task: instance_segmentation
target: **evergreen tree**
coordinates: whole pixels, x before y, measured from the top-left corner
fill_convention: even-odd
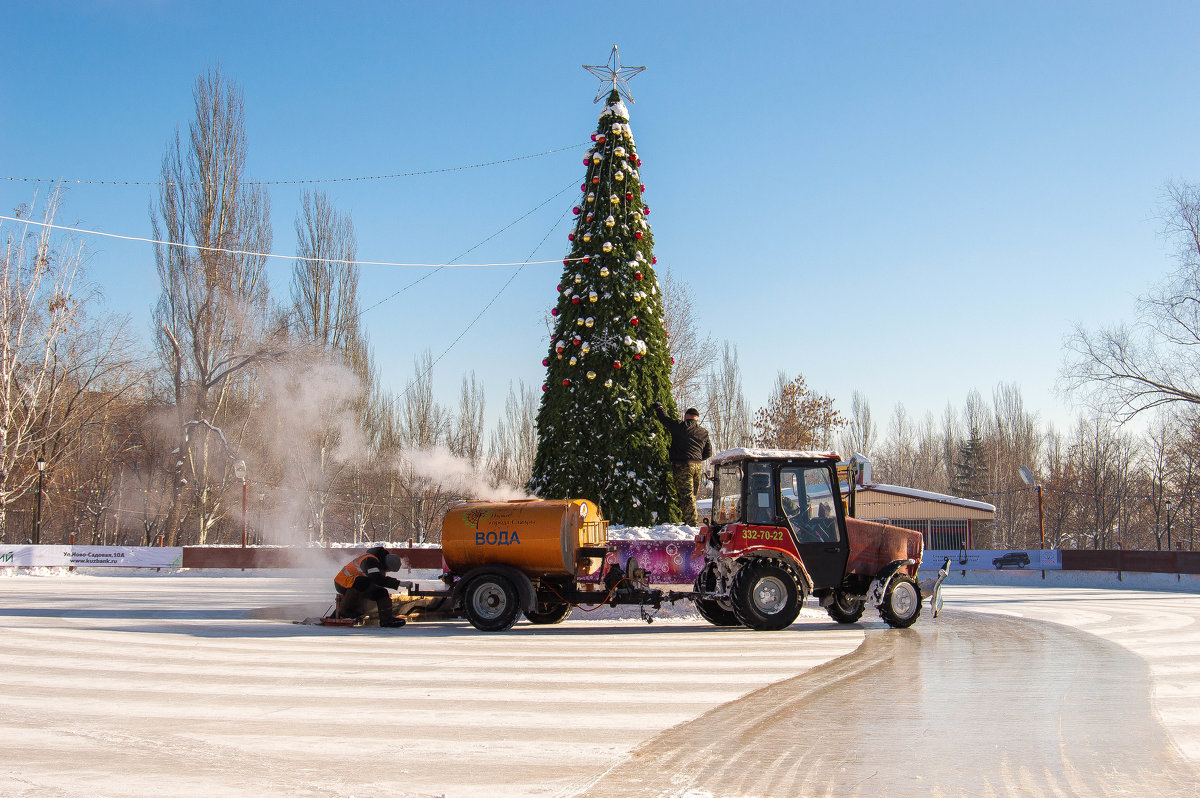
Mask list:
[[[660,401],[675,416],[670,377],[671,362],[660,291],[654,269],[653,242],[639,172],[640,166],[626,108],[614,83],[584,162],[587,167],[573,231],[567,236],[573,244],[565,263],[557,303],[552,312],[556,324],[546,360],[547,375],[537,420],[538,442],[530,490],[546,498],[587,498],[597,502],[610,520],[631,525],[680,520],[667,458],[669,437],[654,416],[651,406]]]

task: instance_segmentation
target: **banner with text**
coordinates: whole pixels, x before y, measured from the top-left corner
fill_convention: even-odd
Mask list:
[[[926,550],[923,555],[920,570],[938,570],[949,556],[951,569],[960,570],[1062,570],[1061,550],[959,550]]]
[[[0,545],[0,567],[119,567],[174,568],[182,567],[182,547],[124,547],[53,545]]]

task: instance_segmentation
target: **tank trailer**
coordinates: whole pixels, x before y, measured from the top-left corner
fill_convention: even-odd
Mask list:
[[[870,604],[888,625],[902,629],[915,623],[927,598],[936,618],[942,607],[940,587],[949,570],[949,559],[931,579],[917,580],[924,545],[919,532],[854,518],[853,478],[846,498],[841,495],[837,453],[731,448],[712,457],[713,507],[695,539],[695,552],[705,560],[691,591],[665,591],[651,586],[606,557],[613,550],[599,506],[585,499],[461,503],[449,508],[442,526],[445,589],[423,590],[405,584],[413,608],[427,600],[448,606],[482,632],[509,630],[522,614],[533,624],[552,624],[564,621],[576,605],[636,605],[658,609],[665,602],[692,600],[702,618],[715,625],[777,631],[793,624],[806,598],[813,595],[837,623],[856,623]]]

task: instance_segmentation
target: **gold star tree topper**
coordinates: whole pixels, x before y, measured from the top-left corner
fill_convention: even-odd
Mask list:
[[[614,43],[608,63],[604,65],[583,65],[584,69],[602,81],[594,102],[598,103],[602,98],[606,98],[611,91],[615,89],[619,95],[632,104],[635,102],[632,98],[629,91],[628,80],[647,68],[645,66],[629,67],[621,66],[617,45]]]

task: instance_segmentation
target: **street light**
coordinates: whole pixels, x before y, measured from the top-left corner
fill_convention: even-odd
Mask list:
[[[1171,551],[1171,500],[1168,496],[1166,500],[1166,533],[1167,551]]]
[[[235,477],[241,480],[243,489],[242,504],[243,527],[242,532],[242,547],[246,549],[247,543],[247,483],[246,476],[247,472],[245,460],[239,459],[233,463],[233,469]]]
[[[47,463],[44,457],[39,456],[36,462],[36,466],[38,473],[37,504],[33,537],[33,544],[40,544],[40,532],[43,486],[43,478]]]
[[[1031,470],[1025,466],[1021,466],[1018,472],[1025,483],[1035,488],[1038,504],[1040,543],[1040,547],[1044,552],[1045,548],[1044,522],[1042,496],[1042,487],[1036,480]],[[1042,573],[1042,578],[1045,579],[1045,571],[1043,568]]]

